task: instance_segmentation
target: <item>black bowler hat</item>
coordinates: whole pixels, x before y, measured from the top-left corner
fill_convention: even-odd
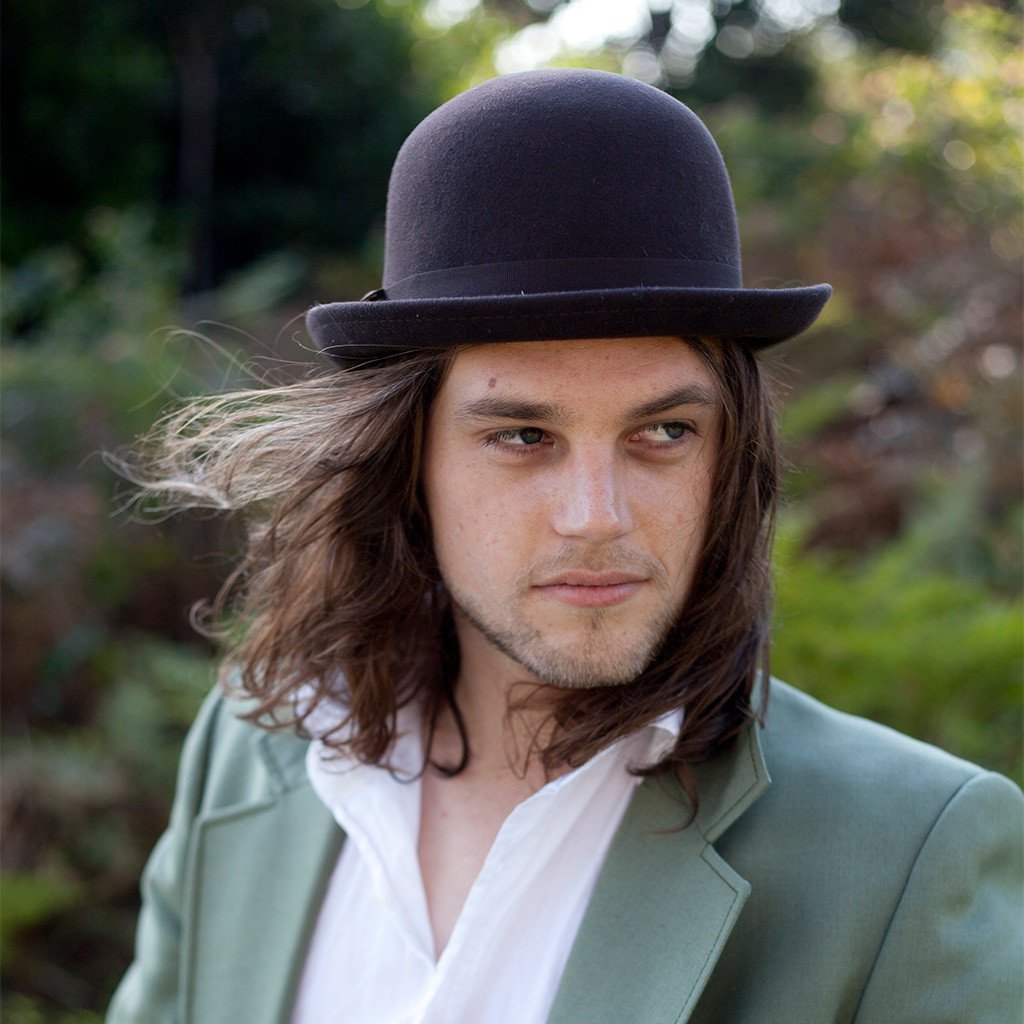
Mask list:
[[[317,346],[343,366],[409,349],[470,343],[652,335],[700,335],[734,339],[757,349],[800,333],[814,321],[832,291],[828,285],[778,289],[743,289],[735,208],[725,166],[712,136],[694,113],[666,93],[627,77],[598,71],[562,69],[513,74],[489,80],[442,105],[410,134],[396,160],[389,185],[383,287],[360,300],[313,306],[306,324]]]

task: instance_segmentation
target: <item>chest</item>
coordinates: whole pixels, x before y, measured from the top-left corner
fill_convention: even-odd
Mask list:
[[[428,773],[422,780],[420,814],[417,841],[417,855],[436,956],[440,956],[447,944],[466,899],[481,871],[504,823],[513,811],[530,793],[521,780],[513,778],[511,783],[484,785],[474,779],[446,778]]]
[[[495,1024],[540,1024],[547,1019],[609,843],[632,791],[632,784],[611,803],[583,799],[571,788],[561,787],[519,799],[518,792],[487,787],[488,799],[475,799],[475,787],[422,777],[418,820],[403,815],[387,829],[387,801],[375,800],[352,822],[346,843],[329,883],[306,958],[292,1024],[321,1024],[323,1007],[331,1007],[332,1021],[426,1023],[484,1021]]]

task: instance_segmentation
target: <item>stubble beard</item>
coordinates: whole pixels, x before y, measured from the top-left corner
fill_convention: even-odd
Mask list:
[[[525,619],[499,623],[469,594],[448,588],[454,605],[471,625],[495,648],[520,665],[543,683],[562,689],[586,689],[627,685],[635,681],[655,659],[679,616],[683,601],[665,601],[656,614],[650,615],[624,639],[619,608],[578,609],[578,624],[573,640],[566,646],[559,645],[546,638],[542,629]]]

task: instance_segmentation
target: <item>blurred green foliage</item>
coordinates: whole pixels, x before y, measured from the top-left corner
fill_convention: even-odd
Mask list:
[[[391,162],[406,133],[440,100],[439,78],[415,73],[411,51],[416,39],[407,13],[387,4],[339,4],[326,0],[222,0],[216,3],[164,0],[66,4],[51,0],[14,0],[6,6],[2,47],[4,136],[2,142],[5,215],[0,233],[6,258],[21,261],[43,244],[74,238],[95,205],[151,204],[163,237],[179,244],[187,256],[187,286],[201,290],[221,280],[225,272],[286,246],[306,252],[359,249],[382,206]]]
[[[39,1000],[20,994],[14,994],[5,998],[2,1010],[2,1019],[8,1024],[99,1024],[103,1019],[102,1013],[86,1010],[60,1010],[46,1007]]]
[[[997,599],[984,584],[923,563],[915,535],[890,544],[872,556],[850,564],[818,553],[801,552],[799,527],[790,519],[780,531],[776,546],[776,599],[772,671],[841,709],[877,720],[985,766],[1020,777],[1022,750],[1020,694],[1024,663],[1024,602]]]
[[[285,16],[281,4],[256,5],[283,28],[277,43],[234,4],[220,68],[233,82],[232,167],[253,169],[219,191],[211,209],[232,210],[244,258],[226,262],[219,287],[182,296],[195,255],[188,234],[168,221],[160,177],[175,149],[171,59],[163,4],[101,4],[97,20],[74,8],[48,43],[35,38],[5,74],[34,90],[6,135],[56,164],[38,182],[72,181],[57,203],[4,173],[12,241],[0,280],[2,463],[3,758],[0,954],[4,1019],[18,1024],[94,1022],[130,955],[139,872],[166,819],[181,736],[215,674],[216,652],[190,629],[189,605],[213,593],[232,561],[233,529],[213,519],[144,524],[118,513],[122,488],[98,454],[131,443],[170,401],[258,377],[283,379],[306,370],[295,318],[310,301],[374,288],[379,264],[379,217],[390,152],[427,100],[492,73],[491,56],[516,25],[510,0],[441,25],[428,4],[379,3],[334,12],[306,0]],[[837,292],[819,326],[767,362],[781,393],[787,498],[778,536],[774,671],[834,705],[881,721],[1014,777],[1021,778],[1022,568],[1020,313],[1022,76],[1017,21],[997,7],[968,3],[936,23],[933,54],[829,48],[835,24],[788,40],[811,77],[801,103],[769,118],[741,88],[722,87],[717,104],[701,109],[726,154],[740,210],[748,285],[829,279]],[[318,69],[327,90],[300,116],[290,89],[318,85],[296,69]],[[318,248],[287,225],[309,216],[346,223],[326,226]],[[114,123],[125,133],[124,165],[89,177],[108,156]],[[14,40],[51,9],[18,3],[14,9]],[[124,63],[85,60],[110,37],[126,45]],[[314,159],[323,163],[272,183],[283,164]],[[613,51],[557,58],[614,67]],[[183,25],[204,6],[187,4],[167,16]],[[329,186],[358,216],[320,200]],[[343,175],[335,157],[348,147],[359,157]],[[341,103],[348,76],[358,72],[364,85]]]
[[[52,1015],[58,1006],[102,1008],[123,970],[133,940],[135,893],[145,858],[165,823],[182,738],[199,704],[214,682],[214,664],[208,652],[194,645],[167,642],[148,635],[124,633],[97,653],[102,666],[93,664],[93,705],[86,721],[7,735],[4,745],[5,868],[0,880],[3,909],[0,943],[4,979],[25,994],[41,995],[39,1020],[65,1020]],[[4,999],[4,1020],[34,1020],[27,1001],[10,1005],[8,992]]]

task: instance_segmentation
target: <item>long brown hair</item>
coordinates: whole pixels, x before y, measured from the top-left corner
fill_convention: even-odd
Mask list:
[[[447,593],[437,571],[420,484],[420,459],[426,413],[455,353],[450,350],[411,353],[384,365],[352,369],[281,387],[261,388],[198,400],[160,420],[125,471],[140,488],[143,501],[168,509],[202,507],[243,512],[249,538],[242,560],[206,611],[207,627],[226,642],[225,686],[251,699],[249,717],[269,727],[302,724],[326,699],[343,709],[336,728],[324,738],[335,749],[368,763],[387,764],[400,707],[421,699],[429,724],[447,707],[461,723],[452,687],[459,660]],[[704,545],[686,605],[653,663],[631,685],[557,691],[545,686],[544,700],[554,727],[539,754],[547,770],[581,764],[607,745],[668,711],[685,706],[685,721],[677,743],[660,764],[640,769],[644,774],[671,768],[697,806],[690,766],[710,756],[749,722],[759,667],[767,678],[767,642],[771,592],[769,559],[776,500],[777,454],[770,398],[753,355],[741,345],[686,338],[711,369],[723,399],[722,433]],[[457,772],[471,755],[463,732],[464,755]]]

